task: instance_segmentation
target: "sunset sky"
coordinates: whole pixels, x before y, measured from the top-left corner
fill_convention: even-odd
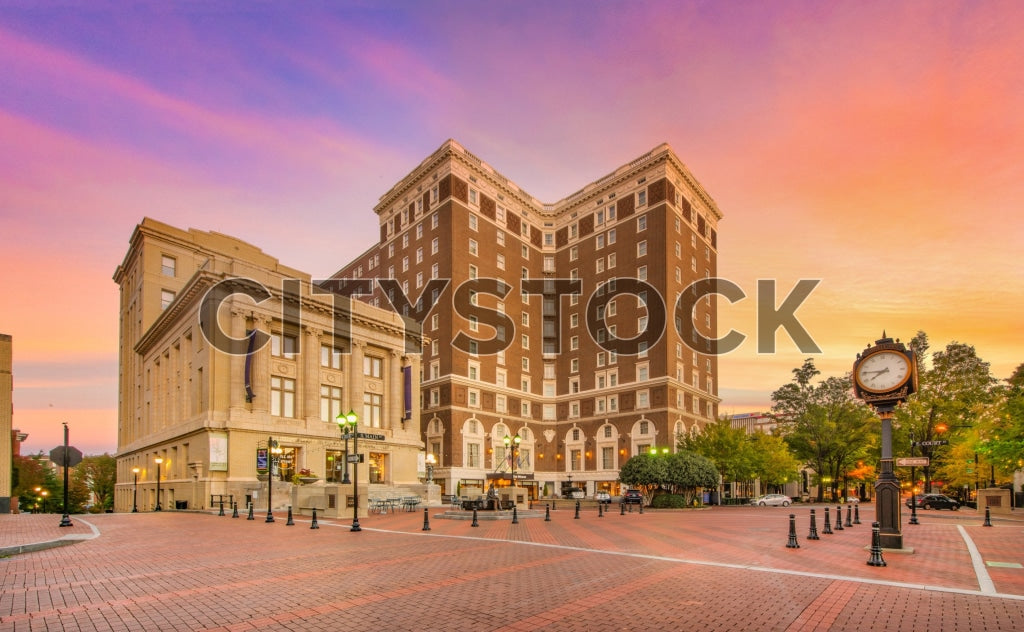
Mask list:
[[[750,336],[741,348],[720,360],[721,413],[768,410],[771,394],[806,357],[780,329],[773,354],[758,354],[755,332],[756,279],[776,279],[779,303],[799,279],[822,280],[797,314],[823,353],[812,356],[826,376],[848,371],[857,352],[883,332],[909,340],[918,329],[928,332],[934,351],[955,340],[973,345],[1001,380],[1024,361],[1024,217],[1024,2],[1006,2],[327,2],[82,3],[12,2],[0,6],[0,332],[14,336],[14,426],[29,434],[23,452],[48,451],[62,441],[62,422],[69,422],[72,444],[89,454],[116,450],[118,290],[111,278],[135,225],[146,215],[173,225],[233,234],[314,277],[331,274],[378,239],[376,199],[450,137],[537,198],[552,203],[664,142],[669,143],[719,204],[726,217],[719,225],[719,274],[743,287],[749,298],[733,305],[720,301],[720,335],[733,328]]]

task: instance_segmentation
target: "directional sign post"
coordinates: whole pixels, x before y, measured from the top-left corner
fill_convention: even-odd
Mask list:
[[[50,452],[50,457],[53,462],[63,467],[64,473],[63,515],[59,527],[69,527],[73,525],[68,513],[68,492],[69,484],[68,469],[77,465],[82,461],[82,453],[75,448],[68,445],[69,441],[69,429],[66,422],[64,424],[64,445],[55,448]]]
[[[902,467],[927,467],[930,463],[930,459],[927,457],[908,457],[904,458],[896,458],[896,465]]]
[[[917,442],[917,446],[940,446],[949,444],[947,440],[931,440],[933,441],[927,441]]]

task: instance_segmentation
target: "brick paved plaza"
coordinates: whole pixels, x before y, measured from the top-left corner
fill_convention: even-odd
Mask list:
[[[602,630],[1024,630],[1024,525],[1019,516],[993,519],[993,528],[982,527],[983,517],[972,511],[920,513],[920,526],[905,526],[905,542],[914,554],[884,552],[886,567],[868,567],[872,507],[863,507],[860,524],[809,542],[808,507],[772,508],[724,507],[691,511],[651,511],[620,515],[617,507],[600,519],[591,507],[577,521],[567,501],[546,522],[541,514],[512,522],[439,519],[442,509],[430,510],[430,531],[424,531],[423,511],[367,517],[360,533],[350,533],[348,521],[319,520],[320,530],[311,530],[309,517],[297,517],[293,527],[279,514],[275,523],[212,514],[176,512],[74,516],[72,529],[58,529],[59,515],[0,515],[0,550],[71,536],[82,539],[71,545],[24,552],[0,559],[0,630],[298,630],[576,630],[590,632]],[[796,513],[799,549],[786,548],[789,513]],[[818,530],[822,531],[824,506],[818,505]]]

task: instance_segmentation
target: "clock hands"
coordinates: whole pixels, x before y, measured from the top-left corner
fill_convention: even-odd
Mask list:
[[[863,373],[870,374],[874,374],[869,378],[868,379],[872,380],[876,379],[882,374],[889,372],[889,367],[881,370],[875,371],[866,371]]]

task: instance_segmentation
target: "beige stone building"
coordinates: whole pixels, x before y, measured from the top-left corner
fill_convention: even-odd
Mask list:
[[[13,433],[13,405],[12,336],[5,334],[0,334],[0,438],[0,502],[0,515],[12,512],[12,474],[14,446],[15,437]]]
[[[353,487],[342,485],[346,445],[335,418],[351,409],[359,416],[359,450],[365,460],[357,465],[362,506],[370,493],[420,486],[423,459],[418,400],[405,403],[405,391],[418,391],[419,365],[419,355],[407,353],[407,329],[395,312],[343,299],[313,286],[309,275],[283,265],[254,246],[221,233],[183,230],[146,218],[134,229],[127,254],[113,275],[120,288],[120,356],[116,511],[214,507],[222,499],[267,508],[268,446],[278,445],[272,495],[274,508],[284,508],[292,503],[292,480],[300,474],[311,474],[323,487],[321,510],[343,512],[351,499]]]
[[[571,487],[619,493],[618,469],[630,456],[653,449],[675,449],[675,437],[716,419],[719,402],[716,348],[717,314],[714,299],[701,296],[680,312],[674,308],[693,282],[717,276],[718,223],[723,217],[715,202],[668,145],[661,145],[554,203],[542,203],[456,142],[449,140],[382,196],[374,209],[379,218],[380,240],[334,276],[338,279],[377,279],[376,291],[362,300],[396,309],[423,323],[423,333],[434,341],[422,356],[421,424],[427,450],[439,462],[434,474],[446,493],[511,482],[513,465],[517,482],[535,498],[563,494]],[[503,438],[518,435],[522,441],[514,459]],[[578,282],[577,294],[563,292]]]

